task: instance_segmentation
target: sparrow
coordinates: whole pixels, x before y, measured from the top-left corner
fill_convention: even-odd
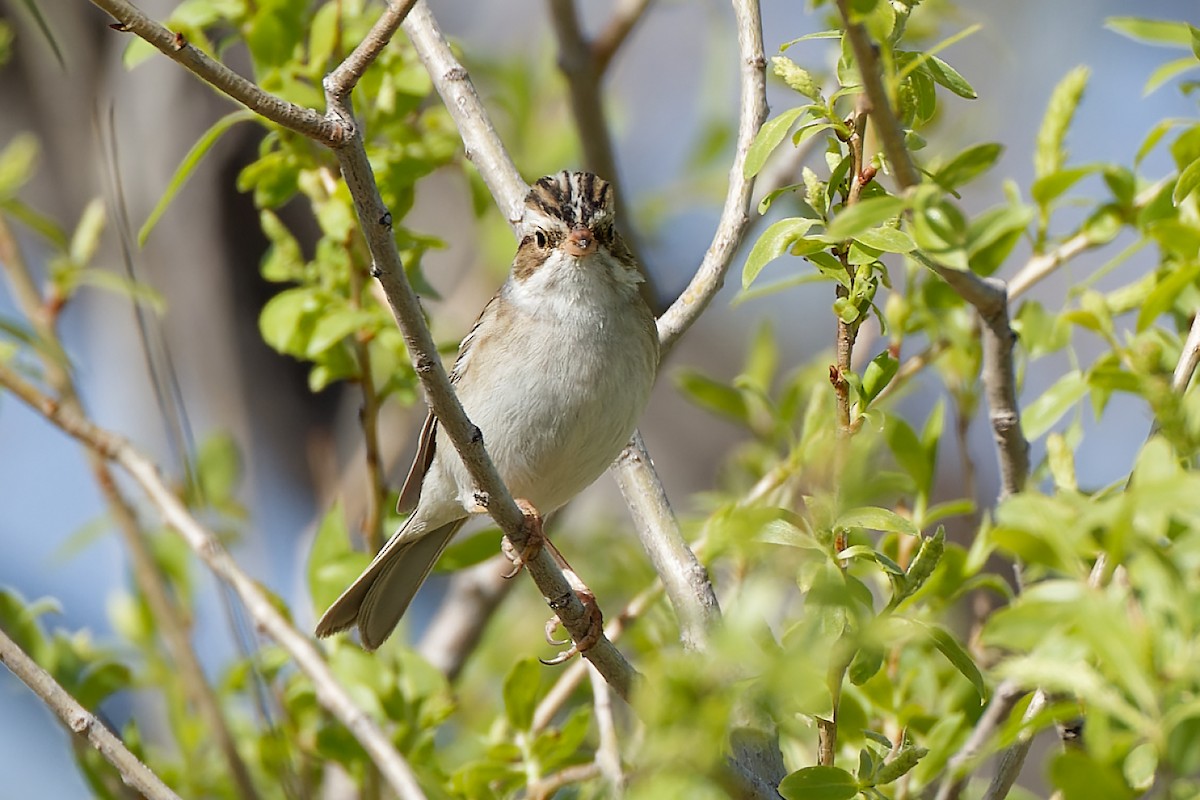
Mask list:
[[[520,240],[509,276],[485,308],[460,347],[449,378],[467,414],[482,433],[484,444],[512,496],[526,501],[544,516],[556,510],[593,482],[609,466],[629,440],[654,385],[659,355],[655,317],[638,292],[643,273],[615,227],[612,185],[590,173],[565,171],[536,180],[525,199]],[[321,616],[315,634],[325,637],[357,626],[363,648],[374,650],[388,638],[455,533],[478,508],[473,480],[431,412],[421,430],[416,456],[399,496],[400,513],[412,512],[364,571]]]

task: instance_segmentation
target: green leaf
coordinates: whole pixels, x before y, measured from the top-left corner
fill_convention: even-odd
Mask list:
[[[305,286],[283,291],[268,301],[260,314],[259,328],[264,341],[279,352],[298,356],[303,355],[320,306],[313,291]]]
[[[1200,186],[1200,158],[1189,164],[1180,174],[1172,195],[1173,202],[1178,205]]]
[[[863,231],[853,236],[854,240],[866,246],[883,252],[900,253],[907,253],[917,248],[916,244],[908,234],[903,231],[893,228],[884,226]]]
[[[1200,262],[1194,261],[1177,266],[1156,284],[1142,304],[1138,314],[1137,323],[1138,332],[1145,331],[1164,313],[1174,306],[1184,289],[1195,283],[1200,276]]]
[[[744,176],[750,178],[756,176],[763,167],[771,154],[784,139],[794,123],[807,111],[809,107],[803,106],[785,111],[762,125],[749,149],[744,166]]]
[[[1028,439],[1036,439],[1045,433],[1087,393],[1087,382],[1078,371],[1071,371],[1063,376],[1040,396],[1026,407],[1021,417],[1022,430]]]
[[[234,492],[241,479],[242,473],[241,457],[236,444],[232,437],[227,434],[214,434],[202,442],[196,457],[196,472],[204,495],[203,499],[214,507],[224,506],[233,500]]]
[[[1088,68],[1081,66],[1073,69],[1060,81],[1053,91],[1038,134],[1034,159],[1035,175],[1038,179],[1062,169],[1067,156],[1064,146],[1065,137],[1091,74]]]
[[[886,350],[876,356],[864,369],[861,386],[862,398],[865,404],[869,404],[890,382],[898,370],[900,362]]]
[[[1112,765],[1097,760],[1082,749],[1071,748],[1058,753],[1050,765],[1050,776],[1053,786],[1062,791],[1062,800],[1130,800],[1140,794],[1129,788],[1122,776]]]
[[[0,198],[6,199],[16,194],[33,175],[40,151],[38,140],[33,134],[22,133],[15,136],[0,153]]]
[[[0,210],[12,218],[20,222],[55,246],[59,250],[66,249],[68,245],[68,238],[66,233],[55,219],[32,208],[16,198],[11,197],[7,199],[0,199]]]
[[[1039,206],[1047,206],[1084,177],[1103,170],[1103,165],[1093,164],[1053,171],[1038,178],[1031,187],[1031,196]]]
[[[516,731],[527,731],[531,726],[540,684],[542,667],[536,659],[526,658],[517,661],[506,677],[503,688],[505,711],[509,723]]]
[[[954,94],[966,99],[977,99],[977,93],[960,73],[943,60],[935,56],[931,56],[925,66],[935,82],[950,90]]]
[[[987,697],[987,690],[982,674],[973,660],[953,634],[941,626],[927,624],[912,619],[912,623],[926,630],[935,646],[960,673],[970,681],[978,694],[981,704]]]
[[[22,0],[22,4],[33,19],[39,31],[45,39],[61,69],[66,72],[66,63],[59,44],[40,9],[38,0]]]
[[[676,374],[677,387],[696,404],[713,412],[744,424],[748,418],[748,408],[744,397],[741,392],[734,388],[714,380],[695,370],[685,369]]]
[[[1192,36],[1187,23],[1182,22],[1132,17],[1108,17],[1105,22],[1106,28],[1138,41],[1156,45],[1187,48],[1192,46]]]
[[[985,277],[995,273],[1011,253],[1033,219],[1034,213],[1031,207],[1023,205],[1006,205],[986,210],[972,219],[967,230],[967,251],[972,271]]]
[[[1169,61],[1157,67],[1148,78],[1143,88],[1143,96],[1147,96],[1175,77],[1185,72],[1200,66],[1195,57],[1191,56],[1187,56]]]
[[[862,528],[871,530],[895,532],[919,537],[919,531],[911,520],[905,518],[890,510],[878,507],[865,506],[852,509],[842,513],[833,526],[840,529]]]
[[[340,343],[343,339],[369,327],[375,317],[368,311],[346,307],[332,309],[320,316],[316,321],[307,344],[305,356],[310,359],[315,359],[326,351]]]
[[[103,201],[99,198],[94,198],[85,208],[76,227],[71,239],[68,251],[69,258],[75,265],[82,266],[90,262],[98,246],[100,237],[106,224],[106,213]]]
[[[454,572],[477,564],[501,552],[501,533],[498,528],[490,527],[467,537],[457,536],[436,563],[435,568],[437,572]]]
[[[765,265],[784,254],[793,243],[802,237],[817,221],[804,218],[790,218],[775,222],[765,230],[752,248],[743,267],[742,282],[743,289],[748,288],[757,277]]]
[[[889,448],[900,467],[912,478],[919,493],[928,494],[933,472],[933,466],[911,426],[902,418],[889,416],[884,429]]]
[[[811,100],[821,101],[821,88],[810,72],[804,69],[785,56],[774,56],[771,60],[774,73],[784,81],[788,86]]]
[[[204,157],[225,132],[240,122],[256,119],[254,112],[243,109],[228,114],[215,122],[200,138],[187,153],[172,177],[164,193],[139,231],[138,236],[138,246],[143,246],[155,225]]]
[[[331,506],[322,518],[316,533],[309,556],[307,572],[308,588],[315,613],[320,614],[334,602],[340,594],[367,566],[371,558],[368,554],[354,551],[351,547],[350,539],[345,520],[345,512],[339,500]]]
[[[852,800],[860,791],[857,782],[852,774],[842,769],[831,766],[814,766],[801,769],[785,777],[778,787],[779,794],[786,800]]]
[[[945,189],[952,190],[973,180],[994,166],[1003,152],[1003,146],[998,143],[985,143],[972,146],[958,154],[934,175],[934,180]]]
[[[853,238],[865,231],[893,218],[903,211],[906,205],[902,198],[887,195],[864,199],[842,210],[829,224],[823,239],[833,242]]]

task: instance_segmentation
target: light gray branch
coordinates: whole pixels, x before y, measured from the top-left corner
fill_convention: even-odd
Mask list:
[[[406,800],[422,800],[424,796],[410,767],[385,734],[356,704],[339,683],[310,639],[296,630],[280,612],[255,581],[243,572],[216,537],[196,520],[168,484],[152,461],[119,436],[96,426],[80,414],[45,395],[7,366],[0,363],[0,384],[52,423],[105,458],[119,464],[145,492],[167,526],[177,531],[207,566],[237,593],[257,628],[281,646],[313,684],[318,702],[342,722],[361,744],[400,797]]]
[[[417,647],[418,652],[452,681],[457,677],[469,656],[473,652],[494,612],[516,582],[503,578],[508,561],[502,554],[474,566],[459,571],[451,577],[446,597],[428,626]]]
[[[178,796],[91,713],[73,697],[0,629],[0,661],[41,699],[62,721],[71,732],[86,739],[121,775],[124,781],[149,800],[179,800]]]
[[[452,117],[464,143],[466,155],[475,165],[501,211],[514,229],[519,227],[522,217],[524,200],[528,189],[499,138],[465,68],[457,61],[424,0],[419,0],[402,25]]]
[[[729,183],[718,226],[708,250],[686,289],[658,320],[661,356],[664,360],[678,339],[695,321],[706,308],[723,284],[726,273],[751,219],[753,179],[746,177],[744,167],[749,148],[767,115],[765,65],[763,51],[761,19],[758,0],[733,0],[738,42],[740,86],[739,119],[735,153],[729,172]]]
[[[127,0],[90,0],[119,21],[116,29],[136,34],[204,81],[249,109],[269,120],[332,147],[341,139],[342,131],[336,123],[313,110],[289,102],[267,92],[186,42],[182,34],[176,34],[156,22]]]
[[[706,650],[710,631],[719,622],[721,614],[718,602],[707,572],[683,538],[673,511],[639,432],[635,432],[632,441],[623,451],[612,468],[612,473],[630,509],[643,547],[662,582],[679,622],[681,638],[684,647],[696,651]]]

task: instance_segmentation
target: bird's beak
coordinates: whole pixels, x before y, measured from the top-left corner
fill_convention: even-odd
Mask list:
[[[580,258],[596,252],[598,245],[594,234],[589,227],[582,225],[576,225],[563,243],[563,249],[570,255]]]

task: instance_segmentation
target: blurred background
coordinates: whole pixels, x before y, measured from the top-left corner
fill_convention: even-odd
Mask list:
[[[354,391],[308,392],[305,368],[267,348],[258,331],[258,310],[277,288],[263,282],[257,269],[265,247],[251,199],[235,190],[237,172],[254,157],[260,130],[244,125],[219,142],[134,258],[141,275],[165,297],[168,311],[160,323],[196,438],[227,432],[240,447],[246,476],[239,495],[250,514],[235,554],[248,572],[292,603],[301,624],[312,624],[301,576],[315,522],[334,499],[362,504],[361,469],[354,445],[359,401]],[[42,7],[65,54],[66,69],[57,64],[20,1],[2,0],[0,11],[17,29],[13,60],[0,71],[0,149],[25,131],[39,138],[43,155],[24,199],[52,217],[73,224],[88,202],[106,192],[109,137],[134,228],[147,217],[188,148],[231,105],[160,56],[128,72],[120,60],[128,38],[108,29],[109,18],[84,0]],[[1106,16],[1133,15],[1200,22],[1196,0],[963,0],[943,35],[979,22],[982,30],[942,54],[975,86],[979,100],[947,99],[933,138],[951,152],[982,140],[1003,142],[1006,151],[993,175],[1011,176],[1028,195],[1034,140],[1051,88],[1070,68],[1087,64],[1093,75],[1068,141],[1074,163],[1108,159],[1127,165],[1154,122],[1195,110],[1171,85],[1143,97],[1145,80],[1168,56],[1104,29]],[[687,282],[709,243],[723,193],[736,110],[737,78],[731,11],[724,3],[710,1],[655,3],[612,64],[605,88],[626,212],[623,225],[635,234],[662,303],[669,303]],[[129,585],[123,550],[102,519],[106,510],[80,448],[8,397],[0,396],[0,583],[30,599],[52,595],[62,606],[49,623],[102,640],[110,634],[109,606]],[[739,431],[684,401],[673,388],[672,374],[686,364],[725,379],[739,372],[749,336],[764,320],[778,333],[785,365],[803,363],[832,346],[831,289],[819,283],[732,307],[742,262],[736,259],[728,286],[666,364],[642,430],[676,509],[686,513],[691,495],[710,486]],[[579,164],[546,5],[535,0],[433,0],[432,7],[447,34],[457,41],[502,129],[513,124],[512,84],[496,76],[518,74],[534,100],[534,130],[514,155],[526,179]],[[127,299],[96,291],[84,293],[63,318],[63,335],[89,412],[100,424],[123,433],[180,475],[146,372],[141,340]],[[425,274],[443,299],[426,303],[439,339],[457,342],[503,277],[514,245],[496,219],[477,221],[461,170],[449,169],[423,183],[407,225],[447,243],[425,259]],[[87,797],[61,727],[9,673],[0,670],[0,796]],[[1078,459],[1081,485],[1100,485],[1123,473],[1147,431],[1149,420],[1116,397],[1102,420],[1091,423]],[[216,675],[235,648],[212,581],[203,576],[195,636],[207,669]],[[798,36],[830,26],[800,3],[766,0],[762,6],[767,55]],[[388,411],[383,432],[392,476],[401,479],[424,408]],[[1071,265],[1035,290],[1048,307],[1058,303],[1075,276],[1093,271],[1121,248],[1121,239]],[[995,485],[995,456],[983,415],[970,428],[969,446],[983,486]],[[835,56],[824,41],[794,45],[787,54],[807,68],[829,74]],[[1003,200],[1003,186],[991,176],[971,185],[962,204],[971,213]],[[1025,377],[1025,391],[1038,394],[1064,364],[1042,360]],[[607,476],[583,502],[624,513]],[[609,15],[611,3],[583,3],[580,12],[590,33]],[[1153,179],[1173,169],[1161,150],[1144,161],[1140,173]],[[771,82],[772,114],[796,103],[782,85]],[[120,270],[120,253],[109,235],[102,251],[112,270]],[[941,464],[950,495],[959,470],[949,456]],[[0,318],[18,314],[0,282]],[[174,3],[143,2],[151,16],[166,17]],[[1024,262],[1029,246],[1020,244],[1002,278]],[[904,401],[917,409],[933,401],[919,390]],[[37,244],[27,248],[37,266]]]

